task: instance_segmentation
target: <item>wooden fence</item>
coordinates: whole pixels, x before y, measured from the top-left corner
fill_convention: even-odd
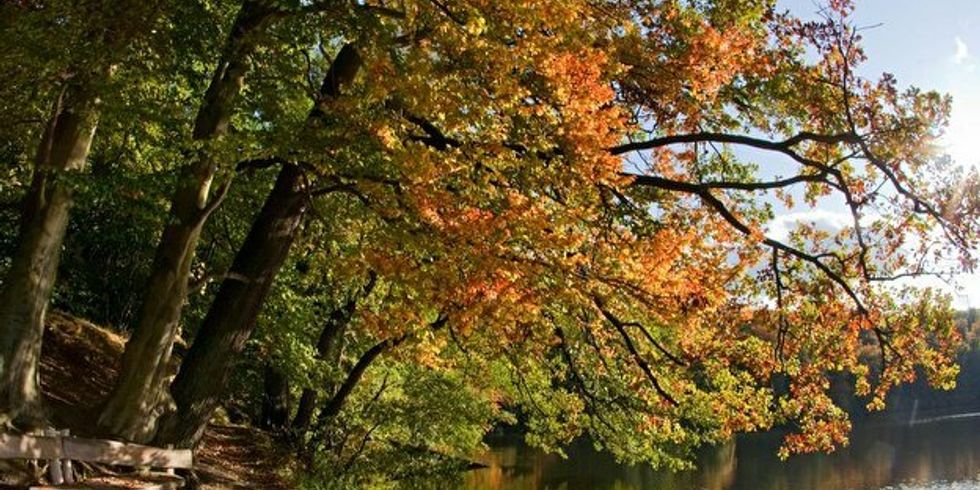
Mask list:
[[[108,440],[71,437],[67,431],[47,430],[43,436],[36,435],[0,434],[0,459],[48,460],[48,479],[53,485],[71,484],[75,481],[72,461],[79,461],[140,468],[158,468],[165,469],[172,474],[173,469],[189,469],[193,467],[193,456],[191,450],[167,449]]]

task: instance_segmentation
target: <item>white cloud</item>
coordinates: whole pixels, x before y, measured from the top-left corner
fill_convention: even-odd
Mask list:
[[[961,276],[957,280],[962,289],[954,296],[954,306],[961,309],[972,308],[976,308],[980,307],[980,272]]]
[[[895,287],[910,286],[918,288],[934,288],[951,296],[953,309],[963,310],[980,307],[980,273],[961,273],[947,280],[932,276],[924,276],[900,279],[890,284]]]
[[[955,41],[956,49],[952,59],[955,64],[961,65],[971,59],[971,54],[969,53],[969,49],[965,42],[957,35],[954,40]]]
[[[783,214],[776,217],[768,224],[767,236],[779,240],[785,240],[791,231],[796,228],[799,223],[814,224],[818,230],[833,232],[837,231],[851,224],[851,218],[849,214],[821,209],[812,209],[810,210]]]

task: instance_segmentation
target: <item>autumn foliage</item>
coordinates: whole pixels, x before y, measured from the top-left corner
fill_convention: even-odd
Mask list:
[[[952,103],[947,96],[901,85],[889,74],[868,78],[849,2],[834,0],[813,20],[799,20],[765,0],[487,1],[400,0],[389,2],[262,2],[263,26],[250,36],[249,73],[227,119],[232,129],[210,143],[187,142],[188,116],[176,108],[145,124],[153,129],[136,159],[152,163],[161,155],[206,154],[226,192],[235,171],[286,165],[303,172],[295,193],[306,195],[289,259],[259,320],[261,337],[252,351],[302,359],[288,373],[313,393],[354,361],[330,365],[330,355],[295,340],[316,338],[301,328],[343,317],[349,351],[373,346],[395,365],[456,380],[498,420],[519,412],[531,442],[554,450],[583,434],[622,459],[678,467],[690,464],[691,449],[745,432],[789,427],[781,454],[831,450],[848,442],[849,417],[830,396],[830,377],[846,378],[871,409],[882,409],[889,388],[925,375],[936,387],[951,388],[958,371],[953,359],[961,342],[945,295],[911,285],[916,277],[949,276],[975,267],[980,235],[980,176],[955,165],[936,151]],[[226,49],[171,39],[145,56],[121,61],[125,83],[152,84],[151,94],[194,93],[179,76],[212,62],[181,57]],[[833,229],[802,221],[777,234],[777,215],[820,208],[839,209],[848,224]],[[342,48],[358,54],[352,83],[330,87],[331,60]],[[245,220],[259,207],[252,192],[236,196],[239,215],[217,214],[224,223]],[[362,371],[368,385],[381,387],[372,400],[384,400],[388,376]],[[121,132],[127,119],[110,115],[102,133]],[[315,435],[300,435],[320,445],[331,420],[324,415]],[[126,147],[126,139],[103,137],[107,149]],[[180,70],[153,69],[158,58],[172,61]],[[204,228],[226,240],[245,235]],[[180,18],[163,7],[162,19]],[[139,82],[140,69],[154,75]]]
[[[736,8],[723,1],[699,8],[673,2],[590,4],[562,3],[559,25],[548,30],[534,23],[550,17],[554,5],[540,1],[530,10],[498,3],[459,7],[457,22],[407,48],[410,73],[378,69],[373,84],[405,120],[397,127],[386,123],[379,135],[385,179],[399,186],[366,182],[363,192],[384,222],[369,241],[366,264],[404,292],[405,303],[385,299],[385,313],[370,321],[382,336],[418,315],[448,315],[447,334],[416,346],[420,358],[437,365],[440,352],[459,348],[490,363],[506,359],[515,378],[505,400],[530,414],[533,439],[554,447],[586,432],[621,457],[680,465],[689,447],[783,424],[795,428],[783,451],[831,450],[847,441],[849,420],[828,394],[830,374],[849,373],[871,409],[881,408],[888,388],[923,373],[939,386],[949,387],[957,372],[952,360],[959,341],[945,298],[926,290],[888,288],[890,280],[972,267],[977,238],[976,177],[957,174],[932,150],[948,115],[949,101],[936,93],[900,89],[889,75],[875,82],[857,76],[863,56],[845,4],[833,5],[816,22],[803,22],[762,6]],[[832,231],[801,222],[785,237],[766,236],[775,201],[788,210],[837,204],[853,217],[851,225]],[[762,151],[750,161],[740,147]]]

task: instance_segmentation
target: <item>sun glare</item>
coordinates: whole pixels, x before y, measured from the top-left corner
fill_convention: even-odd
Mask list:
[[[954,104],[950,124],[943,139],[944,149],[957,164],[976,167],[980,167],[980,94],[959,93],[954,95]]]

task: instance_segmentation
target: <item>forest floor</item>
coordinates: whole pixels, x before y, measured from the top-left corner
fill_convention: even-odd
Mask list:
[[[125,343],[124,337],[112,331],[59,312],[51,312],[48,317],[41,362],[41,380],[53,424],[60,429],[70,429],[73,435],[87,436],[94,435],[97,410],[113,385]],[[212,423],[207,430],[202,443],[195,453],[195,472],[200,481],[202,489],[228,489],[257,488],[273,490],[291,488],[283,472],[293,464],[289,457],[290,451],[283,448],[267,433],[246,425]]]

